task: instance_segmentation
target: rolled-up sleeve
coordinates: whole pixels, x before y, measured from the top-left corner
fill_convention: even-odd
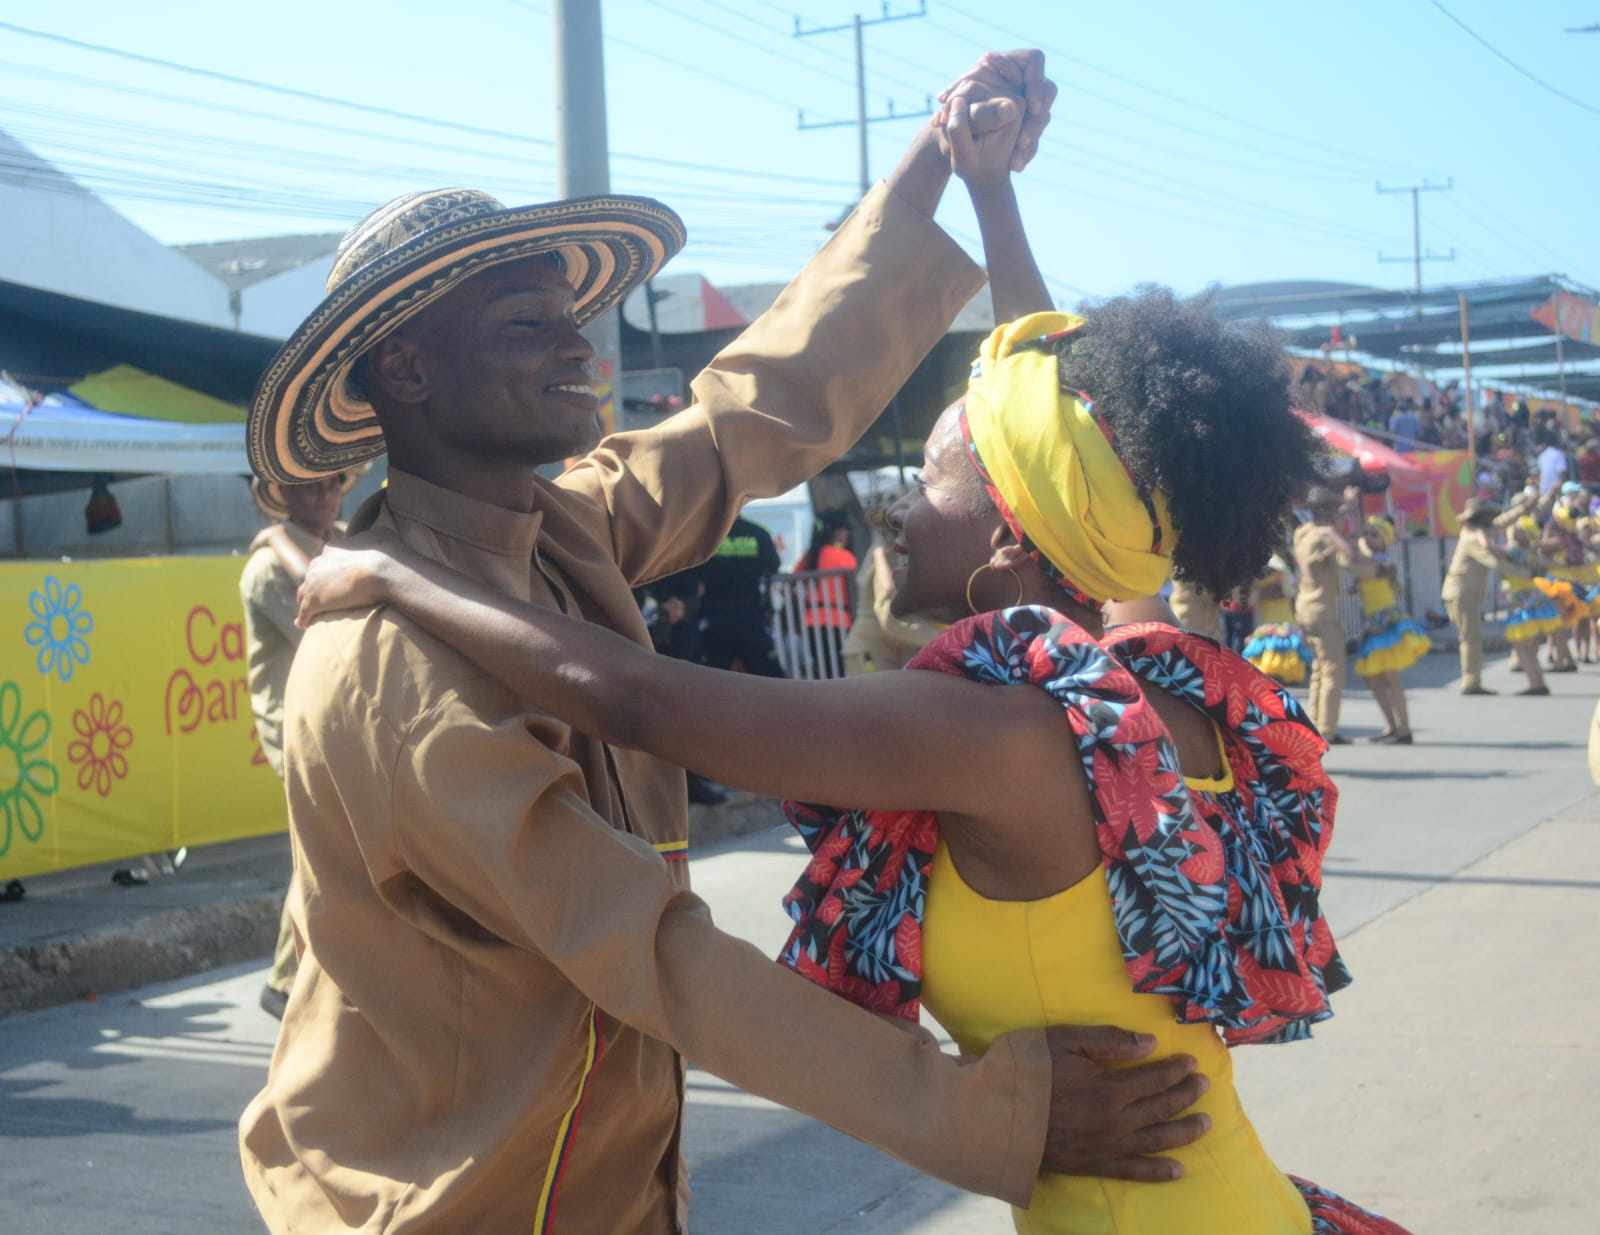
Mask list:
[[[717,356],[692,383],[694,403],[656,428],[613,435],[559,480],[562,487],[587,500],[630,583],[642,583],[704,560],[714,551],[747,499],[779,494],[809,479],[855,444],[943,334],[958,311],[983,286],[983,273],[936,224],[879,184],[762,316]]]
[[[542,955],[603,1011],[673,1047],[689,1060],[740,1087],[810,1115],[960,1187],[1026,1205],[1042,1158],[1049,1104],[1050,1065],[1043,1032],[1027,1031],[1000,1038],[982,1058],[948,1056],[928,1034],[907,1032],[854,1007],[777,965],[754,947],[717,930],[705,902],[676,884],[651,846],[606,824],[589,809],[579,768],[564,756],[565,728],[536,713],[488,723],[453,694],[439,701],[414,724],[400,747],[392,781],[391,819],[400,859],[409,870],[482,926],[514,945]]]

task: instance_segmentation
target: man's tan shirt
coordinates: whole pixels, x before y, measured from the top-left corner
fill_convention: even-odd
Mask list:
[[[1341,550],[1332,528],[1309,522],[1297,528],[1293,534],[1292,549],[1300,575],[1295,601],[1295,621],[1309,629],[1339,622],[1340,571],[1344,570],[1361,578],[1374,573],[1372,563],[1352,557]]]
[[[271,547],[265,545],[251,553],[241,575],[240,590],[245,620],[248,680],[258,739],[264,757],[280,779],[283,774],[283,743],[282,734],[285,691],[293,658],[302,633],[295,623],[297,611],[296,586]],[[322,550],[324,542],[291,522],[283,523],[284,530],[310,558]],[[338,524],[334,532],[342,532],[343,524]]]
[[[684,774],[642,753],[609,747],[537,711],[396,613],[383,609],[318,622],[304,637],[288,688],[286,768],[297,876],[292,913],[306,946],[266,1085],[241,1119],[242,1160],[253,1196],[273,1231],[663,1233],[683,1229],[688,1198],[680,1152],[684,1057],[739,1086],[829,1122],[955,1184],[1026,1204],[1043,1149],[1051,1070],[1042,1032],[1007,1035],[980,1060],[951,1060],[931,1038],[860,1011],[713,928],[707,907],[687,889]],[[879,186],[764,316],[694,381],[695,404],[654,431],[616,435],[540,494],[531,514],[495,508],[397,471],[354,523],[393,528],[412,548],[519,598],[575,614],[650,646],[629,588],[706,559],[720,543],[745,499],[788,490],[849,448],[981,283],[977,271],[940,231]]]
[[[1441,588],[1441,598],[1455,601],[1466,607],[1475,609],[1481,605],[1486,595],[1491,571],[1497,567],[1499,561],[1490,549],[1487,533],[1479,528],[1463,526],[1459,532],[1451,562]]]

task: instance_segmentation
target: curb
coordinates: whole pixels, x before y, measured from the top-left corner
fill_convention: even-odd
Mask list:
[[[159,912],[95,932],[0,950],[0,1017],[134,988],[154,982],[186,977],[206,970],[271,955],[276,940],[282,899],[281,892]]]

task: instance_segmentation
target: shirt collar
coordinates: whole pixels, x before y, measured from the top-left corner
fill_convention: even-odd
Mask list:
[[[525,564],[531,559],[543,519],[543,511],[517,512],[435,485],[390,465],[385,493],[386,505],[396,520],[423,525],[437,534],[498,556],[514,558]]]

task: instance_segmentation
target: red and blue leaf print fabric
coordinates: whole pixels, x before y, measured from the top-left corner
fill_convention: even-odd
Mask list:
[[[1308,1036],[1312,1025],[1330,1015],[1327,996],[1350,981],[1318,905],[1322,856],[1331,837],[1336,791],[1320,767],[1325,745],[1292,697],[1242,659],[1203,638],[1154,624],[1118,628],[1102,645],[1059,613],[1038,607],[1020,607],[967,619],[944,631],[907,668],[948,673],[986,684],[1030,686],[1047,691],[1065,710],[1090,787],[1097,833],[1132,988],[1171,997],[1178,1020],[1213,1022],[1231,1044],[1290,1041]],[[778,959],[811,979],[875,1011],[916,1020],[921,986],[920,931],[928,873],[938,836],[934,812],[855,811],[790,803],[785,809],[812,851],[811,863],[783,903],[796,925]],[[1170,735],[1139,689],[1143,680],[1205,710],[1220,727],[1234,786],[1223,794],[1192,790],[1185,784]]]

